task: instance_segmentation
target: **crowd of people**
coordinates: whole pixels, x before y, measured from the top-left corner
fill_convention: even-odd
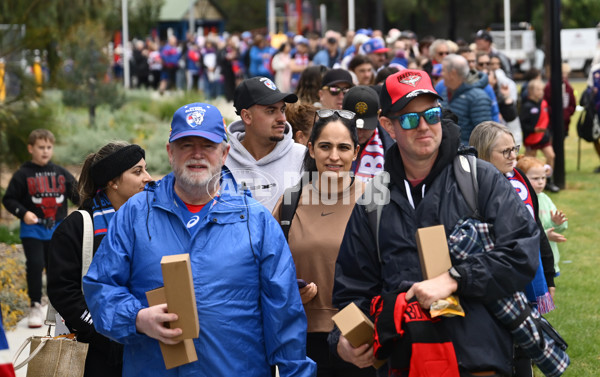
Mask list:
[[[139,146],[113,141],[86,158],[79,183],[65,170],[51,163],[53,134],[37,129],[28,140],[32,158],[14,175],[3,199],[5,207],[21,220],[31,304],[29,327],[42,326],[40,274],[46,266],[49,299],[79,340],[90,343],[85,376],[183,375],[274,375],[276,366],[280,376],[408,376],[434,363],[445,376],[532,376],[532,357],[513,344],[512,332],[489,311],[488,303],[523,291],[531,307],[544,314],[554,309],[555,279],[559,274],[559,243],[566,241],[567,218],[543,191],[560,191],[551,181],[554,160],[549,123],[549,88],[534,71],[520,96],[507,58],[493,47],[491,34],[479,31],[472,44],[432,38],[417,39],[413,32],[393,29],[386,33],[364,29],[344,35],[329,30],[324,37],[291,35],[276,50],[265,36],[243,33],[239,36],[191,38],[181,45],[173,35],[162,48],[138,40],[133,56],[135,85],[153,85],[158,90],[201,88],[209,99],[223,94],[232,104],[239,119],[228,125],[217,107],[201,102],[183,105],[173,114],[165,150],[173,171],[157,182],[146,172],[145,151]],[[160,264],[162,256],[189,253],[200,328],[194,343],[198,360],[166,371],[158,344],[178,344],[182,330],[164,324],[179,319],[165,304],[150,306],[145,293],[163,285]],[[474,229],[485,223],[494,242],[482,252],[458,257],[451,253],[452,267],[441,275],[424,280],[415,233],[419,228],[442,225],[448,236],[466,224]],[[351,302],[375,320],[377,331],[391,331],[390,361],[376,372],[373,344],[352,345],[331,318]],[[93,215],[94,256],[86,276],[81,279],[83,222],[81,213],[66,214],[66,198]],[[466,198],[455,165],[461,157],[477,154],[475,198]],[[460,317],[429,318],[431,304],[456,294],[468,319]],[[574,108],[574,98],[563,66],[565,133]],[[392,322],[375,304],[375,296],[394,302]],[[424,328],[401,320],[416,310],[427,320]],[[427,349],[414,346],[424,343],[445,348],[443,353],[427,354]],[[568,365],[568,359],[553,366],[562,373]],[[378,191],[388,200],[375,201]],[[535,158],[540,149],[546,161]]]
[[[548,114],[550,110],[550,82],[543,83],[541,67],[531,69],[523,75],[525,81],[519,94],[513,76],[514,67],[506,56],[494,47],[492,35],[486,30],[478,31],[471,42],[463,39],[455,41],[426,36],[419,39],[413,31],[393,29],[384,34],[381,30],[361,29],[344,34],[329,29],[322,37],[313,31],[300,36],[291,32],[274,38],[260,34],[245,33],[201,36],[189,35],[185,41],[180,41],[172,34],[162,46],[151,39],[133,41],[130,61],[133,87],[151,87],[163,92],[170,89],[189,90],[201,90],[208,100],[223,95],[227,101],[232,102],[235,87],[245,79],[258,76],[270,78],[283,92],[293,92],[300,96],[301,102],[330,107],[328,103],[322,104],[320,90],[331,90],[357,85],[378,86],[391,73],[405,69],[421,69],[429,74],[436,90],[442,97],[442,105],[458,115],[464,144],[468,143],[470,131],[482,121],[491,120],[503,123],[510,128],[518,145],[523,146],[527,155],[534,156],[541,150],[551,172],[554,166],[554,152],[552,148]],[[575,98],[568,77],[570,70],[566,62],[563,66],[563,110],[566,136],[569,132],[568,126],[575,109]],[[325,71],[341,68],[350,74],[348,85],[321,85]],[[545,189],[558,193],[559,188],[549,175]],[[123,59],[115,59],[115,73],[122,74]],[[536,90],[529,92],[529,85],[532,81]]]

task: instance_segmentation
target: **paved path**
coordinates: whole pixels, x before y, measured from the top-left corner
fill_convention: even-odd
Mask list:
[[[27,316],[20,321],[15,329],[5,332],[11,353],[11,357],[13,357],[23,342],[30,336],[43,336],[47,334],[47,327],[45,325],[38,329],[29,329],[27,325]],[[16,377],[26,377],[27,367],[26,365],[16,372]],[[28,347],[23,353],[19,359],[21,361],[25,359],[29,353],[28,354]],[[43,306],[44,312],[44,317],[45,317],[47,306]],[[279,377],[279,374],[277,370],[277,377]]]
[[[12,358],[13,358],[21,344],[30,336],[43,336],[47,334],[48,327],[44,325],[40,328],[36,329],[29,329],[27,323],[27,315],[17,324],[16,328],[10,331],[6,331],[6,335]],[[27,366],[24,366],[16,372],[16,377],[26,377]],[[23,352],[19,360],[21,361],[25,359],[29,353],[29,346]],[[47,306],[43,306],[44,314],[44,319],[47,310]]]

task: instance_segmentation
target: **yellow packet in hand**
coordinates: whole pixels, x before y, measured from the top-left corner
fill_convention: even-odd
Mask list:
[[[465,315],[464,311],[460,304],[458,297],[452,295],[446,298],[438,300],[433,303],[430,308],[430,314],[432,318],[440,316],[451,317],[456,316],[460,316],[464,317]]]

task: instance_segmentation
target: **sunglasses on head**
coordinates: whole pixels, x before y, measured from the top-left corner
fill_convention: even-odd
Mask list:
[[[434,107],[429,109],[422,112],[413,112],[404,114],[394,117],[388,117],[391,119],[397,119],[400,124],[401,128],[405,130],[411,130],[417,128],[419,124],[421,116],[430,126],[441,122],[441,116],[442,112],[440,107]]]
[[[332,116],[335,114],[342,118],[350,120],[354,119],[355,115],[356,115],[354,112],[347,110],[322,109],[316,111],[316,115],[320,118],[327,118]]]
[[[323,86],[322,89],[325,90],[329,91],[330,94],[334,96],[336,96],[340,94],[341,93],[346,94],[349,90],[351,88],[342,88],[334,86]]]

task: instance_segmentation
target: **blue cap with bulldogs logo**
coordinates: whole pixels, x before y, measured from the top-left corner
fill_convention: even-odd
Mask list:
[[[365,54],[378,53],[385,53],[389,51],[389,48],[386,47],[384,41],[381,39],[377,37],[373,38],[372,38],[368,41],[362,45],[362,50],[363,48]]]
[[[190,136],[203,137],[215,143],[220,143],[226,139],[226,134],[224,118],[216,107],[212,105],[204,103],[192,103],[179,108],[175,113],[172,120],[169,141],[170,143],[180,138]]]

